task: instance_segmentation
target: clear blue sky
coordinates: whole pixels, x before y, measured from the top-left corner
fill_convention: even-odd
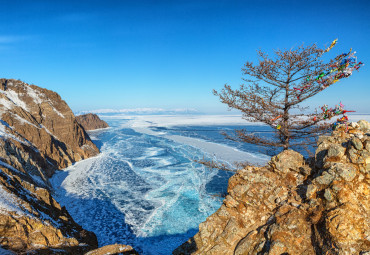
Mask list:
[[[370,112],[370,0],[334,1],[280,1],[184,0],[173,1],[109,0],[62,1],[56,0],[23,0],[0,0],[0,77],[20,79],[58,92],[74,111],[105,108],[114,109],[144,107],[183,108],[195,108],[203,112],[226,112],[226,108],[212,93],[212,89],[220,89],[226,82],[236,88],[243,82],[241,68],[247,60],[256,61],[256,50],[260,48],[269,51],[279,48],[289,48],[303,44],[316,43],[323,47],[328,46],[334,38],[339,38],[338,45],[330,52],[331,58],[354,47],[360,61],[365,62],[365,66],[348,78],[337,83],[308,102],[313,108],[326,103],[332,105],[342,101],[347,107],[358,112]]]

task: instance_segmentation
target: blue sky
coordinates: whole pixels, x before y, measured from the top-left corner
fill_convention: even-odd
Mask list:
[[[107,108],[113,109],[147,107],[166,108],[195,108],[202,112],[217,113],[226,112],[226,108],[212,93],[212,89],[221,89],[226,82],[236,89],[242,82],[242,66],[247,61],[256,61],[256,49],[262,49],[270,52],[274,49],[295,47],[303,43],[307,45],[315,43],[323,47],[328,46],[335,37],[339,39],[337,46],[331,51],[329,58],[354,48],[360,61],[365,62],[365,66],[349,78],[340,81],[306,103],[314,108],[323,104],[333,105],[341,101],[351,110],[370,113],[370,88],[369,84],[370,66],[370,1],[283,1],[217,1],[189,0],[185,1],[97,0],[76,1],[0,0],[0,77],[20,79],[58,92],[74,111]]]

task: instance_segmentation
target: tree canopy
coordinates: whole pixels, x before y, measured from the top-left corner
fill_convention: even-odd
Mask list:
[[[332,117],[346,113],[342,104],[333,108],[323,107],[321,113],[305,113],[306,108],[299,105],[304,101],[312,97],[344,78],[348,78],[354,70],[358,70],[363,64],[358,62],[351,49],[348,53],[344,53],[327,62],[323,62],[323,55],[331,50],[337,42],[335,39],[327,49],[320,49],[316,45],[304,46],[288,50],[275,50],[273,58],[263,51],[258,50],[259,63],[246,62],[242,70],[245,76],[245,84],[241,85],[239,89],[232,89],[230,85],[225,85],[220,92],[213,90],[214,94],[219,97],[221,102],[228,105],[232,109],[236,109],[242,112],[242,117],[249,121],[262,122],[275,129],[275,139],[270,139],[242,130],[236,130],[235,136],[225,135],[230,139],[270,147],[279,147],[285,150],[294,146],[302,146],[312,144],[312,137],[327,130],[331,124],[324,121]]]

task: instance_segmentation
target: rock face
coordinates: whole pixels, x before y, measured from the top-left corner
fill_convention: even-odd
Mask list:
[[[76,116],[77,121],[83,126],[85,130],[92,130],[96,129],[105,128],[109,127],[109,126],[106,122],[102,120],[95,114],[94,114],[91,113],[87,114]]]
[[[293,151],[287,150],[272,158],[267,167],[249,167],[239,171],[229,180],[228,193],[220,209],[199,226],[199,232],[192,238],[176,249],[173,254],[330,254],[368,254],[370,250],[370,124],[364,121],[349,125],[347,133],[345,126],[339,126],[331,136],[320,137],[317,148],[315,158],[305,161],[301,155]]]
[[[99,150],[91,141],[83,128],[76,120],[74,115],[68,106],[57,93],[33,85],[29,85],[17,80],[0,79],[0,235],[0,246],[16,252],[49,250],[54,248],[63,249],[68,254],[81,254],[98,246],[95,234],[85,230],[75,222],[65,209],[60,206],[53,198],[48,178],[58,169],[64,168],[75,162],[98,154]]]
[[[64,168],[75,162],[98,154],[99,150],[91,141],[85,131],[77,121],[71,110],[58,94],[52,91],[35,86],[26,84],[20,81],[12,80],[0,79],[0,111],[2,129],[5,129],[7,134],[16,138],[30,147],[38,149],[40,154],[48,161],[48,165],[59,168]],[[47,171],[48,176],[51,176],[53,172]]]

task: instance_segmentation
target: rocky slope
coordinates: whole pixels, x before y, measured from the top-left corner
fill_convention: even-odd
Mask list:
[[[109,125],[104,121],[99,118],[96,114],[89,113],[87,114],[76,116],[76,118],[79,124],[81,124],[84,128],[86,130],[92,130],[109,127]]]
[[[53,198],[48,179],[58,169],[64,168],[75,162],[98,154],[99,150],[92,142],[81,125],[77,122],[73,113],[66,103],[55,92],[16,80],[0,79],[0,219],[0,247],[20,253],[32,250],[49,252],[53,249],[62,249],[71,254],[79,254],[97,247],[97,240],[95,234],[85,230],[75,222],[65,209],[60,206]]]
[[[364,120],[350,125],[346,133],[346,126],[341,126],[330,136],[320,137],[314,159],[307,161],[299,153],[288,150],[272,158],[267,167],[248,167],[239,171],[229,180],[228,193],[220,209],[199,226],[199,232],[192,238],[176,249],[173,254],[278,254],[370,254],[370,124]]]

